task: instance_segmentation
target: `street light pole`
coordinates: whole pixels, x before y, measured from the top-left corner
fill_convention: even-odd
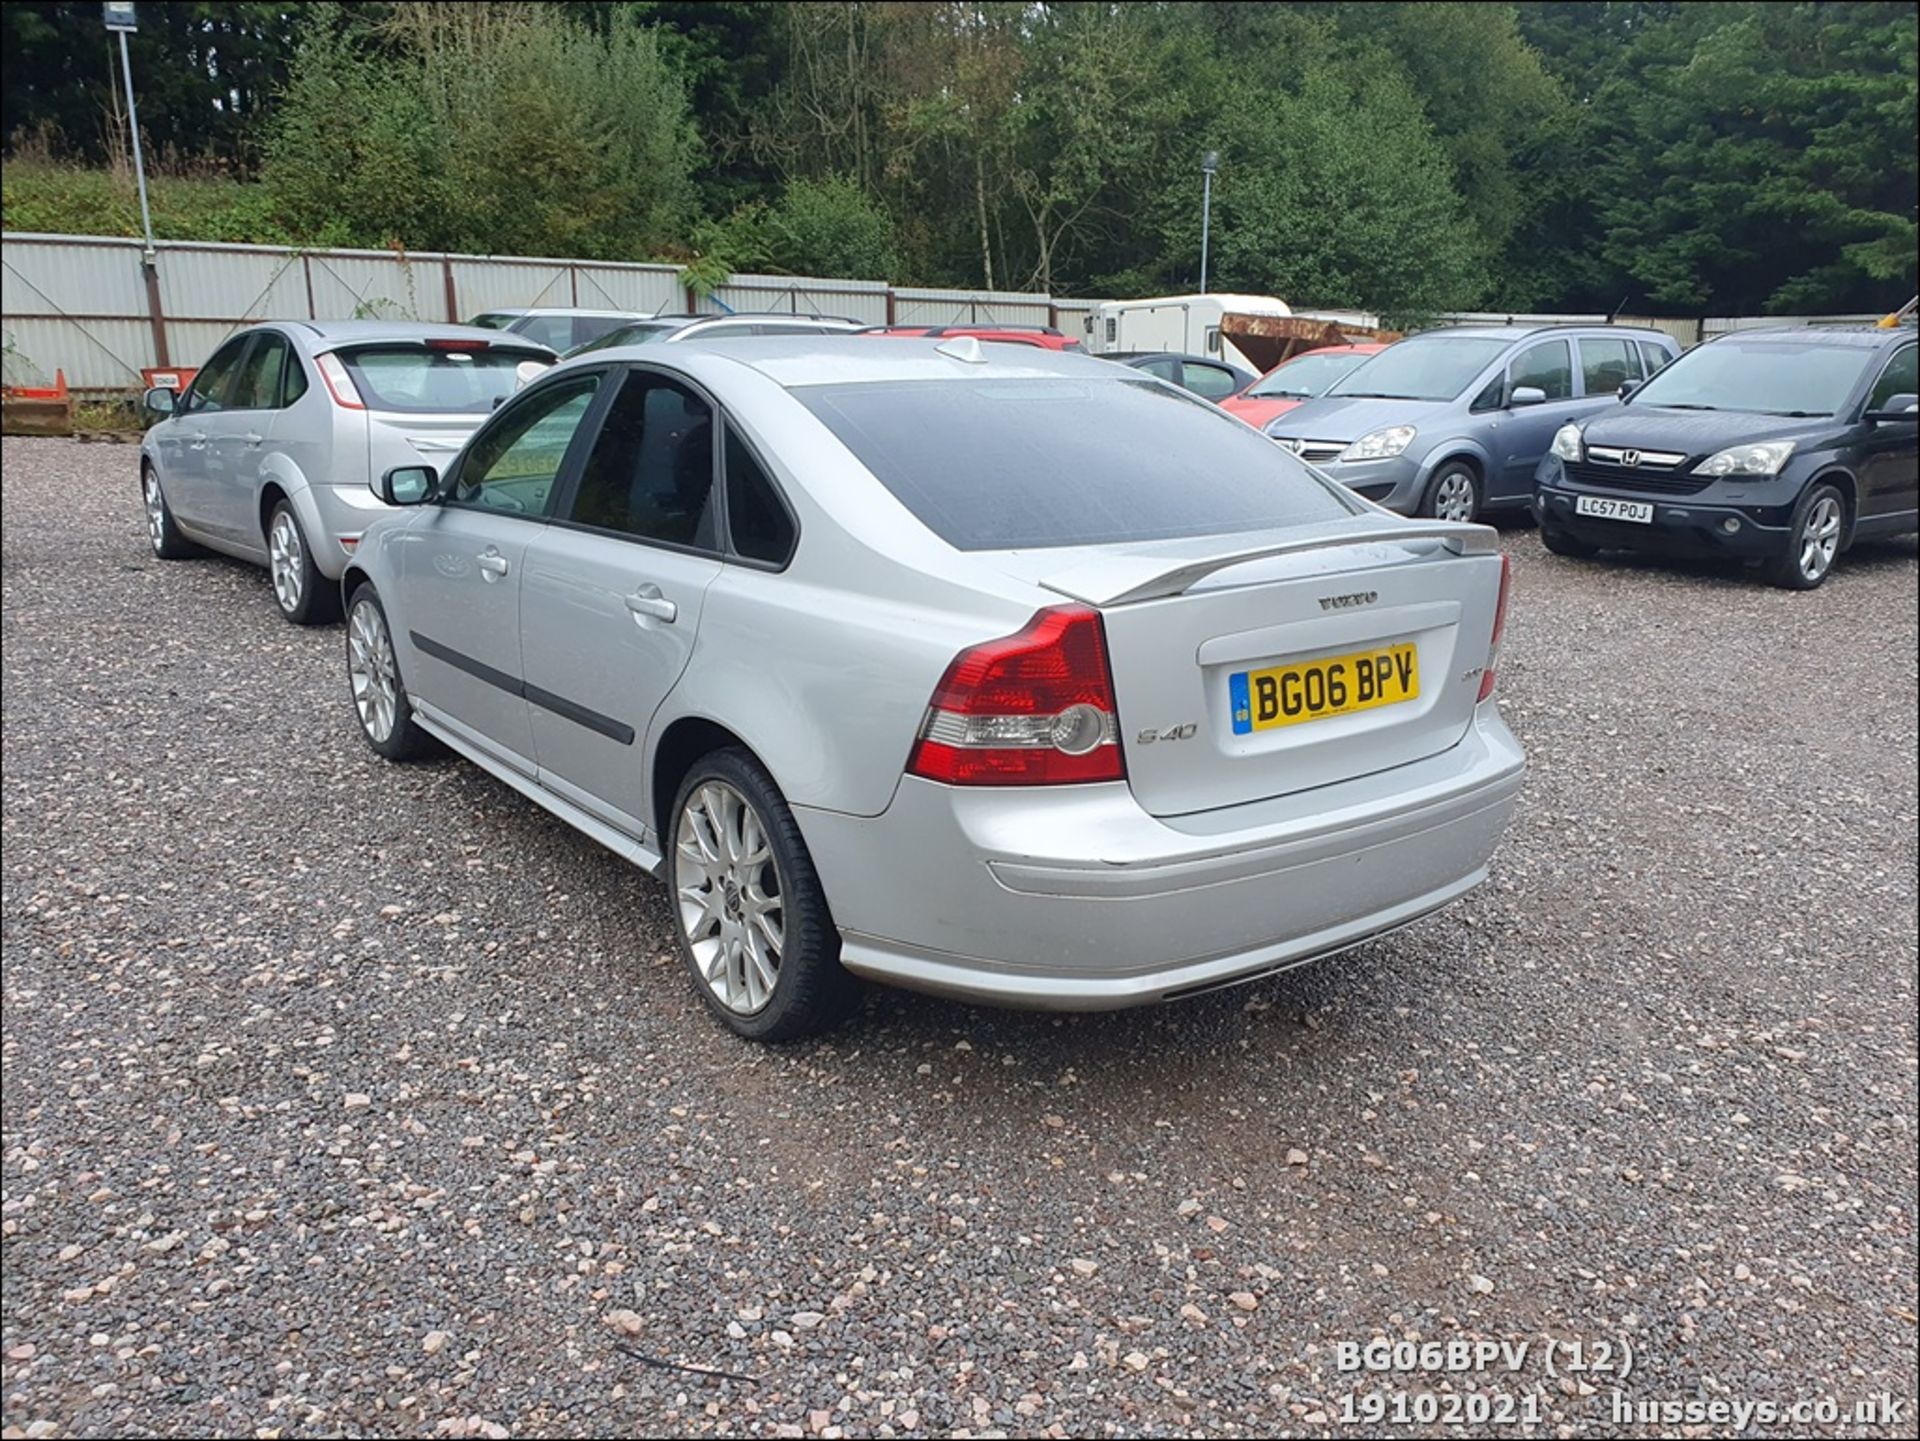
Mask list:
[[[129,118],[144,237],[144,251],[150,262],[155,253],[141,143],[131,71],[127,36],[129,29],[116,27],[127,97]]]
[[[1208,253],[1209,245],[1211,184],[1218,162],[1218,152],[1206,151],[1202,159],[1203,183],[1203,218],[1199,292],[1203,294],[1207,293]]]

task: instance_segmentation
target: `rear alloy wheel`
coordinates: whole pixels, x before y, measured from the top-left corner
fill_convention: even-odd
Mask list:
[[[406,761],[431,752],[432,741],[414,722],[412,708],[399,672],[398,663],[384,611],[371,584],[363,584],[356,588],[348,609],[347,667],[352,701],[363,734],[376,753],[389,760]]]
[[[1442,466],[1431,479],[1421,503],[1420,514],[1445,521],[1472,522],[1478,514],[1480,507],[1479,483],[1472,467],[1462,461],[1451,461]]]
[[[1824,583],[1838,555],[1844,535],[1846,516],[1845,500],[1837,488],[1829,484],[1814,485],[1798,506],[1786,549],[1767,563],[1767,574],[1772,583],[1783,588],[1807,591]]]
[[[182,536],[175,524],[156,473],[150,465],[142,465],[141,477],[143,505],[151,547],[156,557],[162,559],[180,559],[193,555],[198,548]]]
[[[749,753],[729,748],[698,760],[683,782],[674,805],[666,872],[683,956],[709,1009],[739,1036],[764,1041],[792,1039],[825,1030],[843,1017],[857,994],[853,978],[840,967],[838,936],[798,827],[772,779]]]
[[[331,586],[318,569],[290,503],[283,499],[275,504],[267,529],[269,568],[275,599],[284,617],[295,624],[307,625],[324,623],[336,618],[336,600]]]

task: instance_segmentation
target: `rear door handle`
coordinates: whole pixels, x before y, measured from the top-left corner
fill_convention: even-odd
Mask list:
[[[484,578],[490,581],[506,576],[510,568],[507,560],[491,547],[476,558],[476,566],[482,573]]]
[[[677,618],[677,604],[664,596],[659,587],[650,583],[643,583],[624,598],[626,607],[638,618],[648,617],[672,624]]]
[[[264,435],[257,433],[249,432],[244,437],[246,444],[251,448],[257,448],[264,442]]]

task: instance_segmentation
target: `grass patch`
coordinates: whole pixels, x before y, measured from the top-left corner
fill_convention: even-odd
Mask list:
[[[141,235],[138,193],[133,176],[27,159],[13,159],[0,172],[0,219],[8,231],[137,237]],[[224,177],[148,176],[149,198],[155,237],[165,239],[286,245],[297,242],[274,218],[271,202],[260,184]]]

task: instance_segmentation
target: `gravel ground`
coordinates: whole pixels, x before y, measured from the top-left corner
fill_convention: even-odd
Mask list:
[[[1262,1434],[1342,1430],[1348,1407],[1477,1395],[1541,1408],[1531,1434],[1669,1433],[1616,1417],[1609,1372],[1547,1374],[1542,1337],[1631,1348],[1627,1401],[1893,1396],[1913,1408],[1916,1386],[1916,546],[1873,546],[1812,596],[1772,592],[1723,569],[1565,563],[1515,529],[1516,610],[1502,666],[1504,706],[1534,759],[1527,800],[1487,887],[1445,915],[1316,968],[1169,1008],[1072,1019],[987,1011],[884,991],[834,1039],[776,1051],[736,1043],[707,1020],[671,952],[661,889],[463,762],[389,768],[360,743],[344,700],[342,631],[285,626],[258,571],[217,559],[161,564],[146,551],[131,448],[13,440],[4,448],[4,1283],[0,1296],[5,1434]],[[1343,1373],[1339,1345],[1376,1338],[1533,1342],[1517,1371]]]

